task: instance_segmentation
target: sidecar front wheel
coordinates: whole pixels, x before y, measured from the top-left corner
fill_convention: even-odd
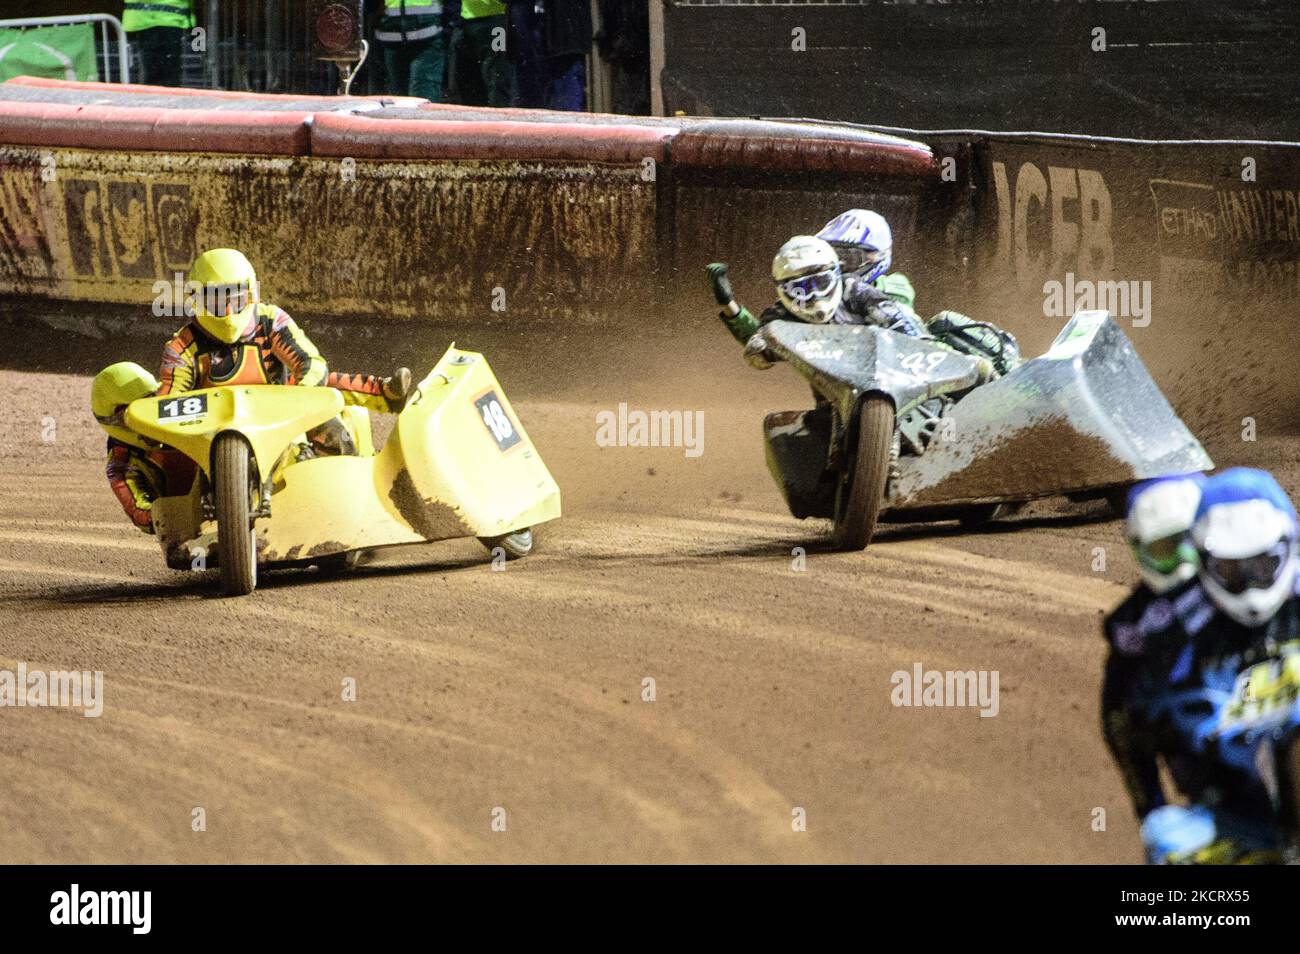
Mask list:
[[[843,550],[862,550],[870,543],[879,516],[887,485],[895,422],[893,403],[883,395],[871,394],[863,401],[859,415],[857,448],[848,482],[847,493],[838,513],[835,526],[836,546]]]
[[[252,489],[249,446],[237,434],[222,434],[216,439],[213,452],[213,478],[218,529],[218,546],[220,570],[225,594],[233,596],[250,594],[254,589],[257,581],[256,541],[251,515]]]

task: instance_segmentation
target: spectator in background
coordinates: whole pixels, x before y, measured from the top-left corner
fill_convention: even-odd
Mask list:
[[[446,64],[446,36],[444,31],[443,10],[440,0],[384,0],[384,15],[377,24],[374,37],[382,46],[389,91],[394,94],[423,97],[433,102],[441,102],[443,94],[443,81]]]
[[[179,87],[182,83],[182,52],[187,31],[193,28],[194,22],[191,0],[126,0],[122,21],[130,43],[138,57],[142,75],[132,77],[133,81],[156,85]]]
[[[582,112],[586,105],[586,58],[592,48],[592,18],[588,0],[508,0],[509,47],[512,70],[512,103],[517,106]]]
[[[461,0],[459,20],[454,23],[451,36],[449,75],[451,88],[449,100],[463,105],[503,107],[510,104],[510,69],[506,51],[507,18],[505,5],[499,0]]]
[[[612,110],[617,113],[633,115],[648,115],[650,111],[650,68],[648,6],[645,0],[600,0],[601,31],[596,40],[600,53],[612,67]]]

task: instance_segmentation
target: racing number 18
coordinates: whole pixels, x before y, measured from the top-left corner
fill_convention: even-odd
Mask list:
[[[520,441],[520,438],[509,417],[504,410],[495,392],[489,392],[476,400],[475,404],[485,425],[502,452]]]
[[[207,399],[205,394],[183,398],[163,399],[159,401],[159,418],[167,420],[179,420],[199,417],[206,413],[207,407]]]

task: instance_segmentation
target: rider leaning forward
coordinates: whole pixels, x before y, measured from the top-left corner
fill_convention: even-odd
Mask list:
[[[981,383],[1008,372],[1021,363],[1015,338],[953,311],[941,311],[926,322],[913,311],[915,292],[907,276],[889,272],[892,262],[892,232],[886,220],[876,212],[853,208],[832,219],[815,236],[797,235],[784,244],[773,259],[772,274],[779,300],[756,317],[734,300],[725,262],[707,266],[712,290],[722,311],[720,316],[735,338],[745,345],[745,361],[760,369],[772,366],[773,356],[765,350],[763,338],[755,334],[770,321],[786,320],[820,324],[874,325],[913,337],[926,338],[980,359]]]
[[[134,525],[152,534],[151,507],[165,481],[166,451],[128,430],[122,417],[129,402],[153,394],[161,396],[217,386],[284,384],[334,387],[342,393],[345,403],[396,414],[403,408],[411,386],[411,371],[401,367],[390,377],[332,372],[311,340],[283,309],[260,300],[256,273],[245,255],[234,249],[214,249],[201,254],[191,268],[187,287],[193,290],[187,305],[192,318],[165,345],[159,379],[130,361],[114,364],[97,375],[92,386],[92,411],[109,436],[106,472],[111,488]],[[324,454],[352,453],[352,440],[341,420],[333,419],[307,433],[315,453]]]

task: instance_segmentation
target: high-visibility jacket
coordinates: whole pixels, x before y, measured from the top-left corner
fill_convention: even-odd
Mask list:
[[[191,0],[126,0],[124,5],[123,26],[126,31],[133,32],[156,27],[171,27],[188,29],[194,26],[194,21]]]
[[[463,20],[477,19],[489,16],[502,15],[506,12],[505,5],[497,0],[462,0],[461,11],[461,16]]]
[[[426,40],[442,33],[442,6],[440,0],[385,0],[385,15],[377,26],[374,37],[378,42],[393,43]]]

